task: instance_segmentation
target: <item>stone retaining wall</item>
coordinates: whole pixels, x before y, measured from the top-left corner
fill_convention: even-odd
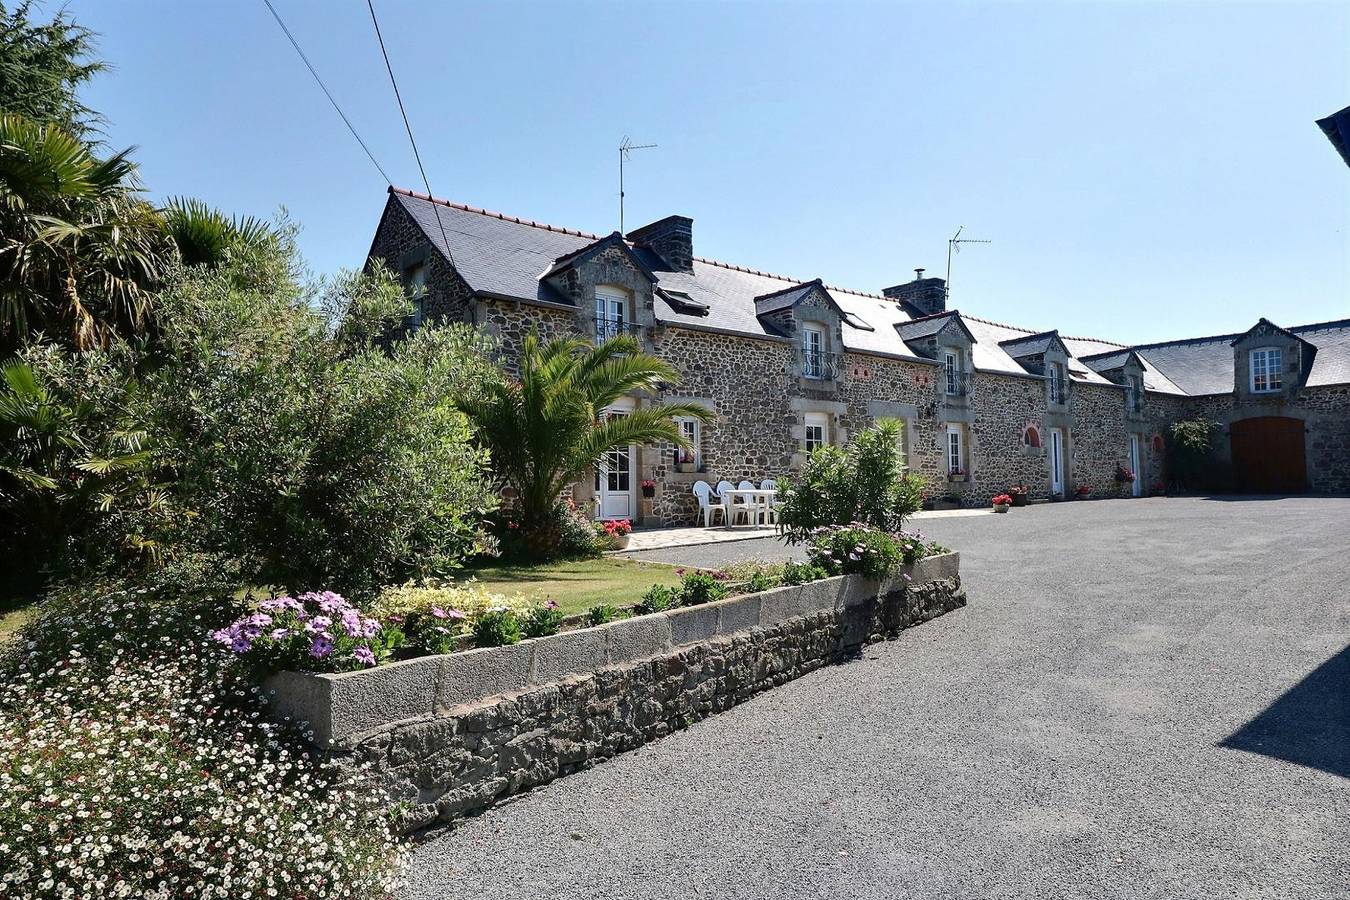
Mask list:
[[[956,552],[923,560],[885,584],[847,576],[627,620],[502,647],[417,659],[364,671],[331,675],[279,674],[268,681],[279,713],[310,722],[315,742],[336,758],[368,769],[406,810],[403,827],[409,832],[452,821],[501,799],[633,749],[855,652],[862,646],[966,604]]]

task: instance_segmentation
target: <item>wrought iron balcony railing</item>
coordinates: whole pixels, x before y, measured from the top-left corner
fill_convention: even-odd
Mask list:
[[[1052,379],[1049,382],[1049,403],[1052,405],[1063,405],[1067,403],[1068,399],[1068,390],[1067,385],[1062,379]]]
[[[838,377],[839,365],[838,356],[824,351],[810,350],[800,350],[802,377],[819,380],[832,380]]]
[[[595,339],[597,344],[621,335],[639,336],[641,327],[636,324],[613,318],[600,318],[595,320]]]
[[[965,397],[969,395],[971,387],[971,372],[959,370],[945,370],[940,381],[945,395],[951,397]]]

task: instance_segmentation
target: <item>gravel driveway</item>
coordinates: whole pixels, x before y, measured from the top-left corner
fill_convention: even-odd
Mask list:
[[[407,896],[494,898],[1090,898],[1344,898],[1350,888],[1350,499],[1301,498],[1261,500],[1148,499],[1033,506],[1008,515],[930,520],[924,531],[961,551],[970,606],[870,648],[860,661],[828,667],[675,735],[505,804],[418,848]],[[714,565],[713,551],[743,556],[784,552],[774,542],[699,547],[687,564]]]

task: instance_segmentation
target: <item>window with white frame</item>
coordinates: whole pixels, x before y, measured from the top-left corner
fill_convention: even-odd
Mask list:
[[[829,420],[827,415],[822,413],[807,413],[804,420],[804,449],[809,453],[829,444]]]
[[[947,468],[948,474],[965,474],[963,436],[960,426],[954,425],[949,425],[947,431]]]
[[[681,433],[689,444],[689,449],[677,449],[677,462],[693,462],[696,467],[701,465],[701,422],[696,418],[679,417],[675,419]]]
[[[1272,392],[1282,390],[1282,350],[1278,348],[1259,348],[1250,351],[1251,392],[1255,393]]]
[[[627,308],[628,302],[626,294],[616,289],[600,287],[596,289],[595,308],[595,339],[598,344],[615,336],[627,333]]]
[[[946,395],[954,395],[958,394],[959,388],[959,363],[958,356],[953,352],[945,352],[944,361],[944,367],[946,386]]]
[[[425,262],[417,262],[404,270],[404,282],[406,294],[412,304],[412,310],[405,320],[406,324],[412,328],[420,327],[424,318],[424,303],[427,290],[426,284],[427,272]]]
[[[825,337],[824,332],[821,328],[812,326],[804,326],[802,330],[802,349],[803,357],[802,370],[804,378],[823,379],[826,371],[825,360]]]

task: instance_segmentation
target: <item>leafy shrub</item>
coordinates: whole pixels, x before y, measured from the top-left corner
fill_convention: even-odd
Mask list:
[[[858,574],[871,579],[881,579],[897,569],[903,560],[903,553],[892,535],[866,525],[822,528],[814,535],[808,553],[812,562],[834,575]]]
[[[805,541],[819,527],[860,522],[885,531],[899,530],[905,520],[923,505],[924,479],[905,472],[900,447],[902,422],[884,419],[855,436],[847,448],[828,446],[814,450],[800,474],[786,480],[780,492],[779,520],[791,542]]]
[[[1198,417],[1174,422],[1170,427],[1170,439],[1166,443],[1166,463],[1170,479],[1175,489],[1184,490],[1209,487],[1218,488],[1228,487],[1224,482],[1226,473],[1215,474],[1218,468],[1211,457],[1214,436],[1220,429],[1219,422]]]
[[[362,613],[338,594],[309,592],[296,597],[280,596],[260,601],[256,610],[211,634],[211,638],[245,659],[258,670],[270,672],[282,670],[334,672],[371,667],[388,660],[392,651],[404,643],[404,633],[395,625],[387,625]]]
[[[680,603],[680,590],[674,587],[665,585],[652,585],[643,595],[640,601],[634,608],[634,612],[640,615],[659,612],[678,607]]]
[[[94,593],[62,592],[25,628],[0,665],[0,790],[0,892],[34,898],[121,896],[153,898],[258,896],[363,898],[389,895],[406,857],[382,808],[388,801],[376,784],[362,781],[359,792],[340,770],[319,762],[290,728],[267,721],[259,693],[241,678],[230,653],[201,638],[201,628],[232,601],[205,593],[180,598],[141,590]]]
[[[156,464],[174,474],[175,494],[192,516],[189,526],[175,531],[174,541],[244,560],[252,582],[303,590],[325,585],[357,597],[371,596],[381,585],[451,572],[466,556],[489,549],[480,521],[497,503],[487,474],[487,452],[475,447],[467,420],[455,407],[455,397],[472,396],[501,374],[490,358],[487,339],[465,326],[425,329],[391,342],[382,338],[407,310],[403,291],[387,272],[339,277],[318,294],[298,281],[291,238],[285,232],[276,253],[240,255],[218,269],[194,268],[182,272],[157,300],[154,364],[142,377],[140,413],[159,445]]]
[[[787,585],[799,585],[823,579],[831,576],[828,570],[814,563],[801,563],[793,561],[789,561],[784,564],[782,575],[783,583]]]
[[[556,548],[539,548],[536,537],[523,528],[519,510],[512,508],[503,510],[491,519],[501,555],[510,559],[534,561],[555,556],[565,558],[592,558],[608,548],[597,533],[594,521],[570,498],[557,500],[552,509],[551,519],[544,529],[550,536],[548,540],[557,540]]]
[[[587,621],[590,626],[597,626],[606,624],[626,617],[625,611],[615,605],[608,603],[592,606],[587,612]]]
[[[520,617],[522,634],[527,638],[534,638],[547,636],[559,633],[561,629],[565,618],[557,603],[550,599],[543,603],[531,604]]]
[[[784,566],[780,563],[767,564],[762,562],[751,560],[733,563],[725,567],[721,572],[731,589],[738,593],[750,593],[768,590],[783,584],[782,574]]]
[[[476,621],[489,609],[498,608],[510,609],[520,617],[526,610],[525,600],[518,596],[511,597],[488,591],[474,580],[458,583],[428,581],[412,582],[385,589],[368,609],[372,616],[397,626],[404,632],[408,647],[419,654],[440,654],[453,652],[459,647],[459,636],[475,632]]]
[[[508,607],[492,607],[481,613],[473,623],[473,632],[477,646],[482,647],[504,646],[519,643],[522,637],[521,622],[515,611]]]
[[[724,599],[728,593],[728,588],[725,582],[725,576],[720,573],[713,574],[702,572],[687,572],[682,575],[680,589],[681,606],[690,606],[699,605]]]

